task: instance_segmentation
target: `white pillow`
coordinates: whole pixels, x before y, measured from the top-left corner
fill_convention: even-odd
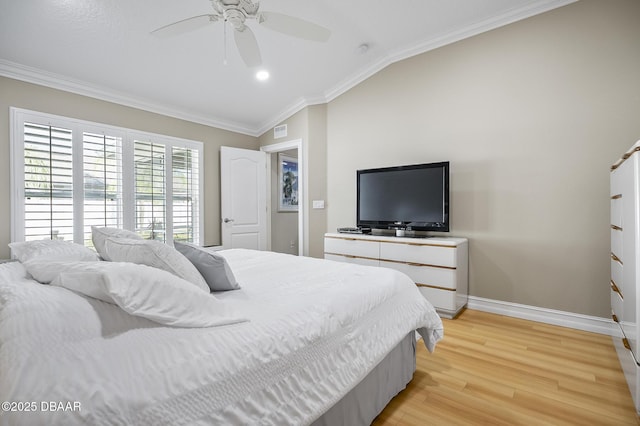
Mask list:
[[[42,239],[44,240],[38,240],[22,242],[14,242],[9,244],[13,254],[20,262],[25,262],[35,260],[55,260],[78,261],[97,261],[99,260],[96,252],[82,245],[68,241],[60,240]]]
[[[55,280],[62,272],[84,272],[93,274],[104,271],[111,262],[62,261],[37,260],[37,259],[28,261],[23,264],[27,272],[37,281],[44,284],[48,284]]]
[[[115,304],[129,314],[145,318],[166,325],[181,327],[211,327],[248,321],[238,315],[224,303],[211,294],[204,295],[190,283],[166,271],[148,266],[129,263],[101,262],[96,269],[83,269],[87,264],[71,267],[63,271],[52,281],[51,285],[63,287],[106,302]]]
[[[35,280],[44,284],[48,284],[59,275],[62,270],[78,262],[68,261],[51,261],[45,260],[41,261],[36,259],[34,260],[29,260],[23,263],[26,270],[33,278]]]
[[[204,292],[209,293],[210,291],[206,282],[200,273],[190,261],[183,255],[173,248],[161,242],[152,240],[117,239],[109,238],[105,240],[105,250],[108,256],[112,261],[119,262],[128,262],[150,266],[167,271],[194,284]]]
[[[105,240],[108,238],[115,238],[142,239],[142,237],[132,231],[110,227],[101,227],[91,226],[92,236],[92,241],[95,248],[98,253],[105,260],[110,261],[105,251]]]

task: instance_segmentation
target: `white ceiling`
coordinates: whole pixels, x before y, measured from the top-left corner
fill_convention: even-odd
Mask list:
[[[216,22],[188,33],[162,39],[149,33],[155,29],[182,19],[213,12],[209,0],[0,0],[0,75],[49,86],[234,131],[257,136],[305,106],[329,101],[391,63],[441,46],[569,3],[573,0],[262,0],[260,9],[288,14],[323,26],[333,31],[329,41],[322,43],[301,40],[274,32],[252,21],[248,23],[257,38],[263,61],[262,67],[270,72],[271,78],[263,83],[254,78],[256,70],[247,68],[238,55],[228,27],[227,65],[223,64],[224,48],[223,22]],[[358,48],[365,42],[370,48],[362,54]]]

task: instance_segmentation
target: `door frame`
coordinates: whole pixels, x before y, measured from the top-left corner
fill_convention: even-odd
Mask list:
[[[307,160],[305,155],[303,139],[296,139],[288,141],[262,146],[260,150],[268,154],[269,158],[267,162],[267,203],[269,208],[267,210],[267,235],[268,249],[271,250],[271,193],[272,189],[271,184],[271,155],[280,152],[297,149],[298,157],[298,194],[299,198],[298,211],[298,255],[303,256],[306,250],[305,243],[305,221],[307,190]]]

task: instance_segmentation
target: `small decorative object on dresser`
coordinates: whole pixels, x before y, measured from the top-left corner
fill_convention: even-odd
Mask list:
[[[637,323],[638,307],[640,300],[640,262],[637,248],[640,241],[640,213],[638,205],[640,197],[640,152],[640,141],[637,141],[611,168],[610,188],[611,218],[611,277],[610,281],[612,318],[618,325],[613,341],[637,411],[640,414],[640,375],[638,343],[640,339],[640,330]]]
[[[464,238],[443,237],[425,238],[417,238],[354,234],[326,233],[324,240],[324,255],[326,259],[372,266],[380,266],[398,270],[406,274],[415,282],[423,296],[432,303],[441,317],[450,318],[457,316],[466,305],[468,298],[468,241]]]

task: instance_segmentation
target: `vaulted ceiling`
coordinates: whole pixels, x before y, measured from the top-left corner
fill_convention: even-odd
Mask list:
[[[573,0],[263,0],[259,10],[278,12],[315,23],[330,30],[331,34],[326,42],[303,40],[274,31],[254,20],[245,21],[255,36],[262,58],[261,66],[248,67],[242,59],[234,42],[234,28],[223,19],[204,23],[189,31],[162,37],[151,32],[170,23],[196,16],[214,14],[211,0],[0,0],[0,75],[49,86],[201,123],[256,136],[307,105],[328,102],[393,62],[565,5]],[[258,70],[267,70],[271,77],[260,82],[255,76]],[[235,6],[249,0],[221,0],[228,5]]]

